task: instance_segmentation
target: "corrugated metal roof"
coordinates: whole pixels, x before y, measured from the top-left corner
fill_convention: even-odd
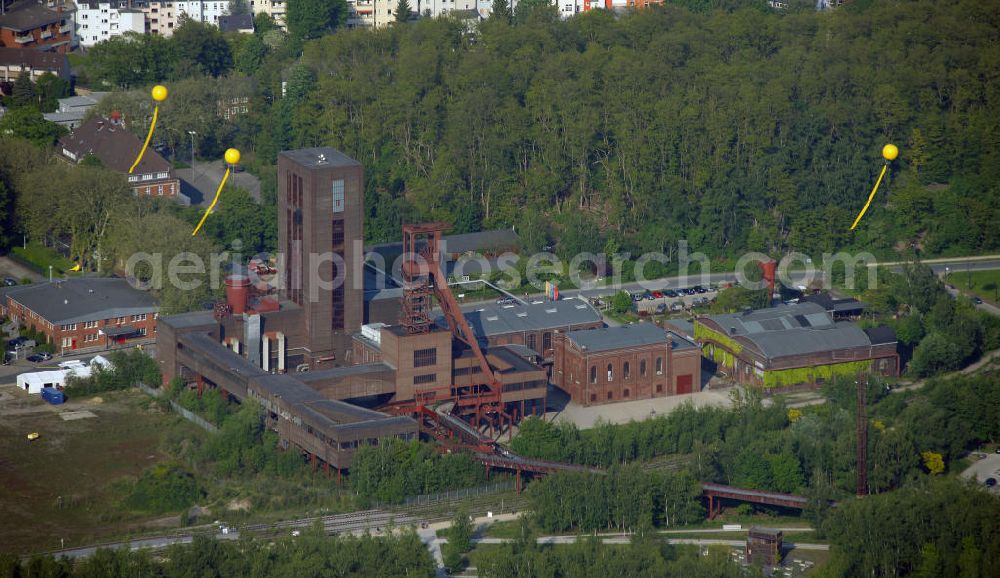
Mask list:
[[[578,299],[571,298],[554,302],[531,302],[524,305],[490,305],[474,311],[466,311],[465,316],[474,333],[481,338],[509,333],[544,330],[598,322],[602,321],[601,315],[588,303]],[[440,327],[447,327],[447,323],[442,316],[435,320]]]
[[[769,358],[867,346],[872,344],[867,334],[856,325],[849,322],[835,323],[824,307],[816,303],[806,302],[778,306],[746,313],[717,315],[707,317],[716,323],[731,337],[741,337],[750,342]]]

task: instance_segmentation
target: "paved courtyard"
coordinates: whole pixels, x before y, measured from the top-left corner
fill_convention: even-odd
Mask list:
[[[731,402],[729,397],[731,388],[709,388],[696,393],[632,401],[585,407],[572,402],[567,402],[561,411],[553,411],[546,414],[546,420],[565,421],[573,423],[582,430],[594,427],[599,420],[609,423],[618,424],[642,420],[659,415],[668,414],[681,405],[689,402],[698,407],[714,405],[728,407]]]

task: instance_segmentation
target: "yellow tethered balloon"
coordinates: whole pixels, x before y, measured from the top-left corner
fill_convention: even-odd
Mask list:
[[[224,156],[225,161],[228,165],[225,172],[222,180],[219,186],[212,202],[205,212],[198,224],[192,232],[192,236],[196,235],[218,202],[224,186],[227,181],[231,171],[231,166],[238,164],[241,157],[240,151],[234,148],[230,148],[225,151]]]
[[[155,129],[158,117],[158,104],[155,105],[151,124],[147,136],[138,156],[128,171],[130,175],[141,161],[148,147]],[[165,101],[168,95],[168,91],[166,87],[161,85],[155,85],[151,92],[152,99],[158,103]]]
[[[897,146],[891,143],[885,145],[882,150],[882,155],[886,161],[874,186],[863,208],[849,229],[854,230],[867,211],[887,171],[890,162],[897,158],[899,151]]]

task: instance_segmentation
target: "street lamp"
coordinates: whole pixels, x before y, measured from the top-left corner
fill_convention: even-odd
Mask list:
[[[194,168],[195,154],[195,136],[197,135],[197,131],[189,130],[187,132],[191,137],[191,161],[192,169]]]

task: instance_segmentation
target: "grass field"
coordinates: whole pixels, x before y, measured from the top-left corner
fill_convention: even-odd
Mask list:
[[[52,265],[54,273],[61,274],[74,267],[74,263],[69,259],[63,257],[51,249],[42,245],[35,243],[30,243],[25,247],[13,247],[12,253],[36,266],[43,274],[48,275],[48,266]]]
[[[976,271],[966,272],[961,270],[950,273],[946,278],[947,282],[962,291],[974,293],[983,299],[991,301],[995,303],[1000,302],[1000,271]]]
[[[177,515],[153,519],[124,510],[121,505],[123,481],[133,478],[149,466],[169,459],[161,450],[161,441],[166,434],[175,433],[188,439],[206,434],[172,412],[165,412],[149,397],[133,391],[111,393],[58,407],[49,406],[36,398],[26,402],[26,395],[12,387],[4,386],[0,390],[8,399],[0,404],[0,470],[3,482],[0,505],[4,518],[0,531],[0,550],[19,552],[57,549],[64,538],[66,547],[124,536],[152,527],[177,525]],[[57,413],[68,410],[88,410],[97,418],[64,421]],[[26,434],[37,431],[41,437],[35,441],[27,441]]]

